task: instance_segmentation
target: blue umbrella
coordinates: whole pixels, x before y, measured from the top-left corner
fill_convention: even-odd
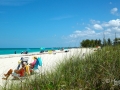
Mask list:
[[[44,52],[45,48],[41,47],[40,50],[41,53]]]
[[[40,50],[44,50],[46,48],[42,47],[41,46]]]

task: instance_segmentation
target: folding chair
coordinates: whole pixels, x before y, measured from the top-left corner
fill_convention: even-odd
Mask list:
[[[34,70],[38,69],[38,66],[42,66],[42,59],[39,57],[38,57],[35,65],[33,69]]]
[[[15,73],[12,73],[13,78],[14,76],[13,80],[18,79],[18,80],[27,79],[27,78],[30,74],[30,72],[29,65],[26,65],[25,67],[24,76],[19,77],[21,76],[20,75]]]
[[[27,65],[28,63],[29,57],[21,57],[20,62],[17,67],[17,70],[19,70],[21,64],[25,62]]]
[[[33,68],[32,74],[33,74],[37,73],[35,74],[39,73],[37,71],[40,69],[37,67],[42,66],[42,59],[39,57],[38,57],[36,62]]]
[[[22,77],[18,77],[20,76],[16,74],[12,74],[12,76],[13,76],[20,80],[25,79],[29,76],[30,72],[30,70],[29,65],[26,65],[26,73],[28,73],[24,76]],[[34,74],[36,69],[37,71],[38,67],[38,66],[42,66],[42,59],[39,57],[38,57],[34,67],[33,70]]]

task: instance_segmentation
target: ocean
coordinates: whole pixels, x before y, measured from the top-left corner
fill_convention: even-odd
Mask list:
[[[0,55],[13,54],[15,54],[16,51],[16,54],[21,54],[21,52],[29,51],[28,52],[28,53],[39,52],[43,50],[45,51],[54,50],[59,50],[63,48],[61,48],[0,48]],[[64,48],[67,49],[65,46]]]

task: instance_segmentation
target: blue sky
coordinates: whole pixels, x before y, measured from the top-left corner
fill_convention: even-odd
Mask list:
[[[75,46],[79,46],[81,41],[85,39],[101,39],[102,41],[103,36],[103,32],[105,35],[105,39],[109,38],[113,40],[115,36],[115,31],[117,37],[120,37],[120,0],[0,0],[0,48],[4,48],[29,47],[58,47],[71,46],[69,47]]]

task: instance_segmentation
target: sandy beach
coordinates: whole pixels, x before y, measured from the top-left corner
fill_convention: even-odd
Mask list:
[[[80,54],[81,58],[84,52],[85,53],[89,53],[93,52],[93,49],[85,48],[77,48],[75,49],[69,49],[69,52],[61,51],[58,50],[54,52],[48,52],[42,53],[42,54],[37,52],[35,53],[25,54],[27,55],[23,54],[19,54],[13,55],[15,54],[11,55],[0,55],[0,86],[3,86],[5,83],[7,81],[2,79],[2,78],[4,74],[5,73],[10,69],[16,70],[15,69],[17,68],[18,62],[19,61],[21,57],[27,57],[29,58],[28,63],[31,63],[33,61],[32,58],[34,56],[41,57],[42,59],[42,67],[39,67],[39,68],[41,72],[42,73],[46,71],[46,70],[48,71],[54,68],[57,64],[63,60],[65,59],[63,58],[68,58],[74,55],[79,54]]]

